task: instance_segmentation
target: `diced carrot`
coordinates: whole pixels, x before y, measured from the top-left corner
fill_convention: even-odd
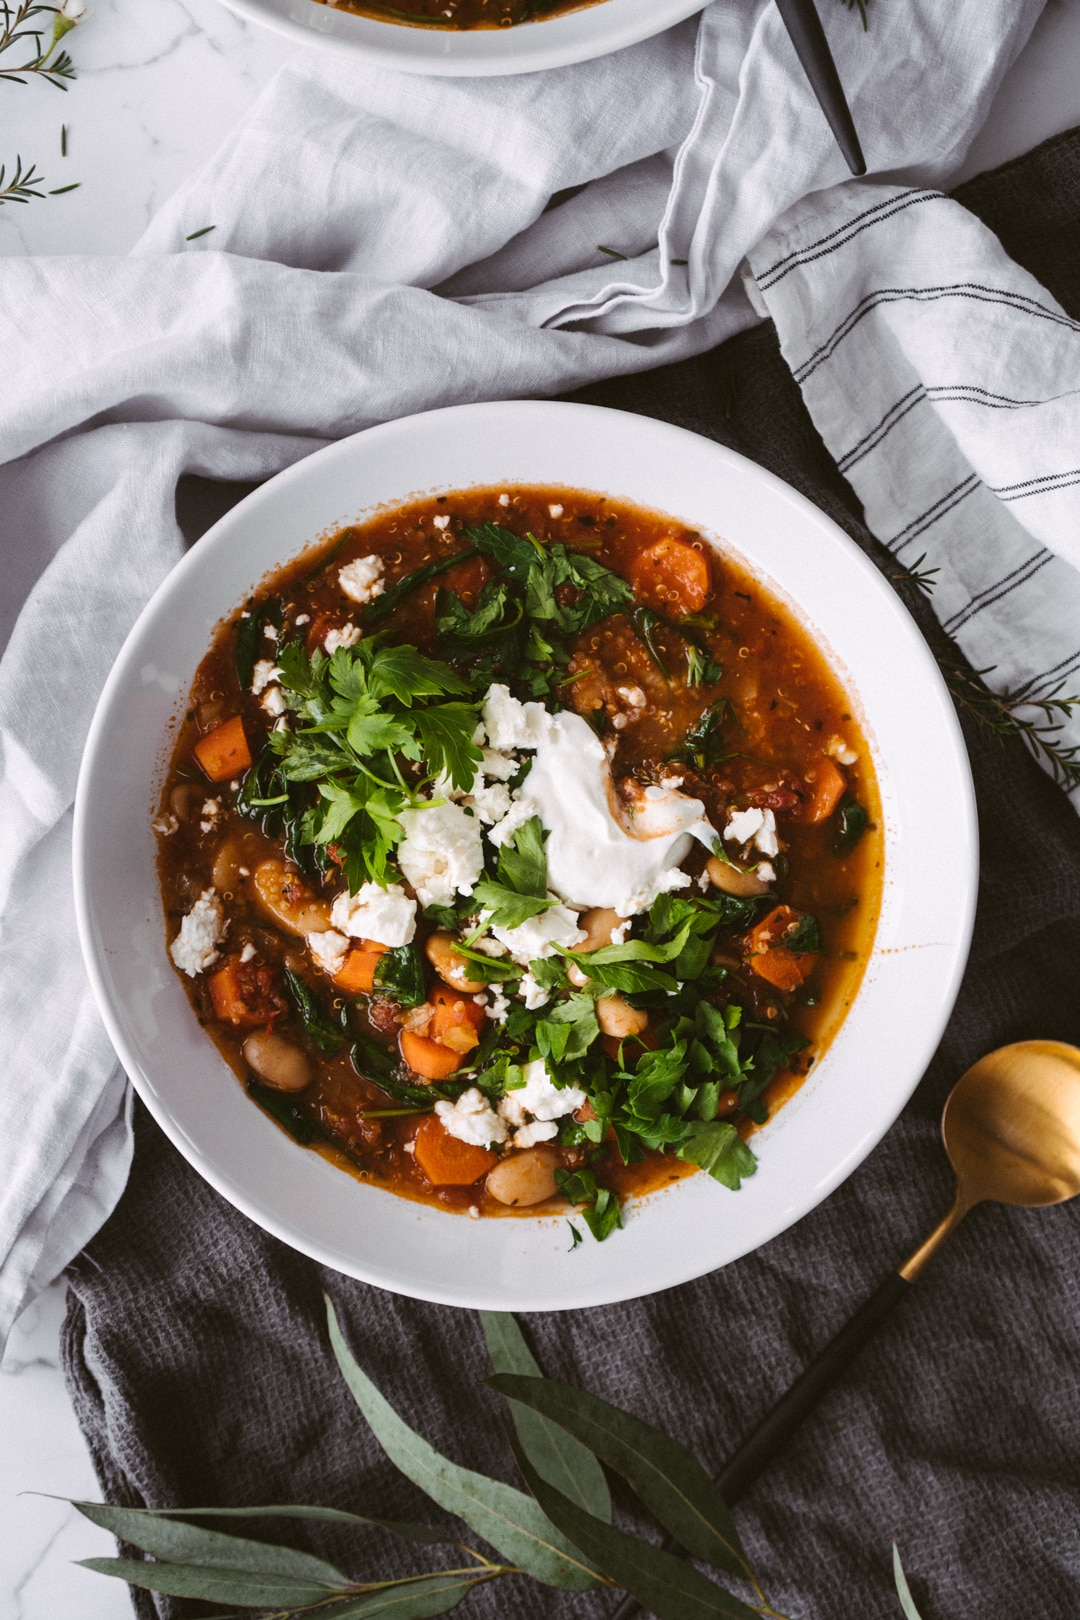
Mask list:
[[[820,824],[829,818],[835,811],[847,787],[846,777],[830,757],[825,756],[804,774],[811,788],[811,796],[804,805],[802,814],[805,821],[812,824]]]
[[[215,1015],[220,1020],[238,1027],[253,1027],[266,1023],[281,1011],[271,993],[274,976],[272,968],[264,964],[246,969],[238,956],[232,956],[214,973],[208,977],[207,983]]]
[[[428,1080],[444,1080],[460,1066],[462,1054],[428,1037],[416,1034],[408,1030],[402,1030],[400,1037],[400,1050],[405,1063],[422,1078]]]
[[[389,948],[374,941],[364,940],[359,946],[351,949],[341,969],[333,976],[335,984],[347,994],[371,993],[374,988],[374,977],[379,961]]]
[[[481,1030],[485,1023],[485,1008],[469,996],[440,982],[431,992],[429,999],[435,1010],[430,1032],[435,1040],[443,1040],[451,1030],[468,1024],[475,1031]]]
[[[749,933],[750,967],[760,977],[780,990],[789,992],[798,988],[810,974],[817,961],[817,953],[793,951],[781,941],[800,924],[801,914],[788,905],[780,905],[773,908]]]
[[[235,716],[201,738],[194,748],[194,756],[210,781],[219,782],[241,773],[251,766],[252,758],[245,735],[241,716]]]
[[[488,1149],[460,1141],[446,1131],[436,1115],[428,1115],[421,1120],[414,1139],[415,1160],[431,1184],[437,1186],[469,1186],[487,1173],[498,1161],[498,1156]]]
[[[790,992],[798,989],[812,970],[817,960],[813,953],[796,953],[781,945],[770,948],[761,954],[751,957],[750,966],[756,974],[781,991]]]
[[[711,585],[708,561],[704,553],[691,545],[667,535],[640,552],[631,565],[631,583],[636,595],[663,611],[677,615],[699,612],[705,605]]]

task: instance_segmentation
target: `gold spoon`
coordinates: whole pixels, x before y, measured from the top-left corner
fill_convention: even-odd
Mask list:
[[[716,1483],[730,1504],[741,1496],[870,1337],[970,1209],[983,1200],[1021,1207],[1041,1207],[1060,1203],[1080,1194],[1080,1048],[1056,1041],[1028,1040],[999,1048],[977,1061],[957,1082],[946,1102],[942,1122],[943,1143],[958,1180],[952,1207],[932,1234],[880,1287],[808,1367],[730,1459]]]
[[[1051,1206],[1080,1194],[1080,1049],[1058,1041],[1032,1040],[1001,1047],[978,1061],[958,1080],[945,1104],[941,1128],[946,1151],[957,1177],[957,1190],[950,1210],[931,1235],[897,1271],[893,1272],[801,1375],[732,1456],[715,1482],[730,1506],[742,1496],[853,1359],[970,1209],[979,1202],[992,1201],[1023,1207]],[[641,1611],[634,1597],[626,1597],[610,1620],[628,1620]]]

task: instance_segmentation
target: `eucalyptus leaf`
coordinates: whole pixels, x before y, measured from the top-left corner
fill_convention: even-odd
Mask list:
[[[154,1591],[211,1602],[224,1602],[244,1608],[290,1608],[322,1602],[331,1594],[327,1587],[250,1572],[183,1563],[172,1563],[101,1557],[76,1561],[83,1567],[124,1580],[129,1584]]]
[[[157,1558],[209,1569],[231,1570],[264,1577],[281,1577],[331,1590],[349,1586],[349,1578],[333,1566],[303,1551],[208,1530],[176,1520],[116,1506],[78,1501],[73,1504],[91,1522]]]
[[[691,1555],[745,1578],[750,1573],[730,1509],[702,1465],[684,1446],[641,1420],[580,1389],[549,1379],[498,1373],[488,1382],[509,1398],[521,1402],[560,1425],[624,1478],[654,1515]]]
[[[610,1524],[612,1512],[609,1489],[603,1471],[595,1456],[558,1424],[533,1407],[511,1400],[511,1416],[522,1447],[541,1476],[590,1513]],[[481,1311],[480,1318],[495,1374],[512,1374],[539,1380],[543,1376],[523,1337],[517,1321],[512,1314]]]
[[[906,1620],[921,1620],[921,1616],[915,1605],[901,1561],[897,1545],[893,1542],[893,1569],[894,1579],[902,1611]]]
[[[317,1611],[318,1620],[375,1620],[375,1616],[384,1616],[388,1620],[422,1620],[445,1613],[456,1606],[481,1581],[492,1578],[481,1570],[474,1576],[461,1576],[450,1573],[423,1577],[382,1590],[365,1594],[340,1604],[332,1604]]]
[[[517,1445],[513,1445],[515,1455],[524,1478],[549,1518],[594,1562],[661,1620],[758,1620],[758,1614],[691,1565],[656,1546],[628,1534],[584,1512],[540,1476]]]
[[[460,1524],[442,1530],[412,1521],[402,1521],[368,1517],[343,1510],[309,1504],[272,1504],[248,1507],[206,1507],[126,1510],[135,1513],[163,1518],[212,1517],[233,1518],[278,1517],[379,1528],[413,1542],[435,1545],[460,1542],[465,1527]],[[80,1508],[86,1504],[75,1504]]]
[[[516,1489],[459,1466],[444,1457],[405,1424],[358,1365],[343,1338],[332,1304],[326,1301],[330,1341],[347,1384],[380,1444],[395,1465],[442,1508],[459,1516],[502,1555],[545,1584],[576,1590],[588,1590],[597,1584],[595,1574],[567,1540],[550,1523],[534,1501]]]

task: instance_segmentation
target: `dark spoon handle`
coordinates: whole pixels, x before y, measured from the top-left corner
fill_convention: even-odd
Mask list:
[[[899,1272],[892,1273],[809,1365],[730,1458],[715,1482],[729,1505],[734,1506],[805,1419],[912,1286]],[[636,1599],[628,1595],[611,1616],[611,1620],[627,1620],[641,1612]]]
[[[800,62],[837,142],[853,175],[865,175],[866,165],[859,139],[825,32],[813,0],[776,0],[776,4]]]

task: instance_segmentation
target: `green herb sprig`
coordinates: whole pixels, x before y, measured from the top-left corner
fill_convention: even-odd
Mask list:
[[[272,733],[268,741],[280,777],[290,790],[306,783],[309,801],[296,829],[299,844],[334,851],[353,893],[367,880],[386,881],[389,854],[404,834],[398,817],[403,810],[428,803],[418,791],[425,781],[443,774],[459,789],[469,789],[483,754],[471,740],[480,716],[476,702],[455,700],[470,687],[447,666],[427,657],[411,646],[387,646],[376,636],[326,657],[319,650],[309,657],[300,642],[281,647],[278,660],[291,723]],[[422,776],[409,782],[403,772],[401,760],[421,766]]]
[[[8,0],[0,0],[0,55],[21,45],[31,53],[16,67],[0,64],[0,81],[25,85],[30,77],[37,77],[59,89],[66,90],[75,73],[73,62],[67,51],[58,49],[59,43],[76,24],[81,14],[35,0],[22,0],[13,7]]]

